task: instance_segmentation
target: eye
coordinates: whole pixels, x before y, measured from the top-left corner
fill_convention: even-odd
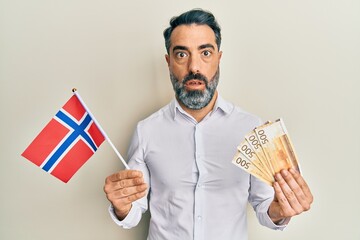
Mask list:
[[[178,52],[175,54],[177,58],[184,58],[188,55],[184,52]]]
[[[208,50],[206,50],[201,53],[206,57],[210,57],[212,54],[212,52]]]

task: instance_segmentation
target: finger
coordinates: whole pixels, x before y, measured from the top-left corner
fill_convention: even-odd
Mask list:
[[[292,187],[294,188],[298,188],[294,191],[301,189],[300,188],[287,170],[282,170],[280,175],[278,172],[275,176],[278,184],[280,186],[282,193],[283,196],[280,197],[285,197],[287,201],[291,208],[287,208],[287,211],[292,214],[299,214],[303,212],[303,208],[297,197],[296,193],[295,193],[284,178],[286,178],[291,184],[295,184],[296,185]],[[285,200],[283,199],[282,199],[283,203]],[[279,202],[281,201],[278,198]]]
[[[123,207],[145,196],[147,191],[147,185],[145,184],[143,185],[142,185],[130,188],[123,189],[112,193],[107,195],[107,197],[109,201],[118,206],[123,206]]]
[[[120,171],[111,175],[107,178],[106,177],[106,181],[113,181],[111,182],[119,181],[123,179],[127,179],[131,178],[142,177],[142,173],[141,171],[133,170],[124,170]]]
[[[113,192],[108,195],[110,195],[114,198],[118,199],[122,198],[126,198],[127,197],[135,194],[141,192],[145,191],[147,188],[147,184],[143,183],[145,184],[143,184],[136,186],[123,188]]]
[[[305,210],[308,210],[310,206],[310,204],[306,196],[303,191],[303,190],[294,177],[294,175],[290,172],[286,170],[282,170],[281,172],[281,176],[283,177],[287,184],[289,188],[288,190],[285,186],[285,190],[289,191],[291,196],[296,198],[297,201],[295,202],[294,200],[295,207],[293,207],[297,209],[298,213],[300,213]],[[302,209],[298,208],[297,204],[298,202],[301,206],[301,208]],[[301,177],[299,174],[298,177],[300,176]]]
[[[294,177],[294,175],[290,172],[286,170],[281,170],[281,176],[285,181],[291,190],[292,191],[298,196],[305,197],[303,192],[302,189],[299,184]]]
[[[144,180],[142,176],[143,175],[141,171],[131,170],[124,170],[119,172],[118,172],[106,178],[104,187],[103,189],[106,194],[111,194],[111,193],[127,187],[135,186],[140,185],[144,183]],[[138,176],[140,177],[135,177]]]
[[[282,190],[278,182],[276,182],[272,185],[274,186],[275,196],[279,205],[280,209],[280,213],[281,217],[286,217],[290,216],[292,209],[286,197],[282,191]]]
[[[142,177],[137,177],[139,178],[126,179],[116,182],[122,187],[120,188],[125,188],[129,187],[136,186],[140,185],[144,183],[144,178]]]
[[[141,177],[137,177],[139,178],[126,179],[107,183],[104,188],[105,192],[109,192],[116,191],[120,189],[136,186],[140,185],[144,183],[144,179]]]
[[[299,172],[292,168],[290,168],[289,171],[302,190],[304,194],[306,197],[307,201],[311,204],[313,201],[313,196],[310,190],[310,189],[304,179],[300,174]]]
[[[135,193],[135,194],[130,195],[126,197],[120,198],[114,201],[115,204],[119,206],[125,206],[134,202],[146,196],[147,191],[146,190],[144,191]]]
[[[146,191],[142,191],[144,192],[139,192],[135,194],[129,196],[125,198],[116,199],[112,201],[111,202],[114,207],[115,209],[116,207],[116,212],[120,212],[120,215],[124,215],[121,213],[125,213],[126,216],[130,209],[129,207],[133,202],[142,198],[146,196]]]
[[[302,206],[303,207],[303,211],[305,211],[309,210],[311,205],[313,201],[313,196],[308,186],[302,176],[297,172],[293,169],[290,169],[289,171],[292,175],[292,177],[296,183],[298,185],[291,185],[293,184],[292,182],[290,186],[295,193],[299,202]]]

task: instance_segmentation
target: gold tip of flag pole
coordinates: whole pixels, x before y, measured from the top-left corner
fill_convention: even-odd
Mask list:
[[[75,88],[73,88],[72,91],[74,93],[78,90]]]

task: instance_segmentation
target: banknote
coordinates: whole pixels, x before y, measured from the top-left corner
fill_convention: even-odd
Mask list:
[[[255,128],[254,130],[247,134],[237,148],[237,152],[234,157],[232,162],[237,166],[268,184],[271,185],[274,181],[274,175],[283,169],[293,168],[300,172],[300,168],[298,159],[283,120],[279,119],[274,122],[267,122],[264,124]]]
[[[251,161],[251,163],[255,165],[264,175],[268,179],[271,181],[275,181],[274,180],[273,174],[268,170],[267,164],[266,164],[262,161],[261,160],[255,152],[249,142],[245,140],[242,141],[238,147],[238,151],[242,153],[247,159]]]
[[[248,159],[240,152],[238,150],[231,162],[240,168],[258,178],[266,183],[271,186],[272,186],[273,180],[270,179]]]
[[[246,135],[245,134],[245,139],[250,145],[252,149],[256,155],[259,160],[266,166],[267,171],[270,175],[274,175],[274,170],[273,170],[270,162],[267,158],[264,151],[263,146],[261,143],[262,140],[258,138],[258,136],[255,131],[251,131],[251,132]],[[271,124],[270,120],[262,125],[264,127],[271,125]]]
[[[295,152],[284,123],[282,119],[279,119],[270,125],[258,127],[254,130],[259,139],[264,139],[260,143],[267,159],[273,169],[274,173],[276,173],[283,169],[288,169],[292,167],[299,171],[300,170],[297,158]]]

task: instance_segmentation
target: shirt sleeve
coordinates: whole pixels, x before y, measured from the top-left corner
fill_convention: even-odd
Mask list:
[[[139,124],[138,124],[131,141],[128,152],[128,157],[129,161],[128,164],[130,169],[137,170],[141,171],[143,173],[144,181],[150,186],[149,172],[145,163],[144,158],[143,149],[141,145],[141,142],[139,134]],[[116,224],[126,229],[129,229],[137,226],[141,219],[143,213],[147,211],[148,207],[147,197],[148,193],[147,195],[140,199],[134,202],[130,211],[126,217],[121,221],[117,217],[111,204],[108,209],[111,217]]]
[[[268,214],[268,210],[270,205],[273,200],[274,196],[274,192],[273,188],[267,185],[260,180],[250,175],[250,181],[249,198],[249,202],[252,206],[256,213],[256,215],[261,225],[262,225],[275,230],[284,230],[291,218],[286,218],[278,223],[280,224],[275,224],[271,219]]]
[[[110,205],[108,210],[111,217],[114,222],[125,229],[129,229],[136,226],[140,221],[141,220],[142,212],[140,207],[136,206],[136,204],[134,203],[130,211],[126,217],[126,218],[121,221],[118,219],[114,211],[114,209],[112,205]]]

